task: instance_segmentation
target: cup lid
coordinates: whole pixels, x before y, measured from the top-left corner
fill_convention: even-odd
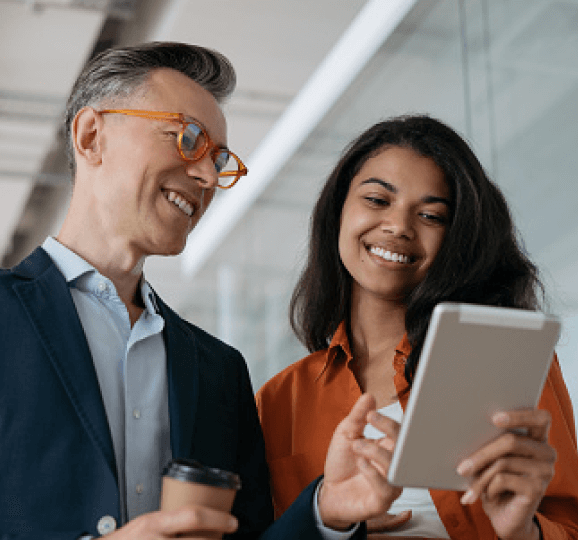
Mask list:
[[[181,458],[171,460],[163,470],[162,475],[182,481],[195,482],[216,487],[239,490],[241,486],[240,476],[234,473],[216,468],[208,467],[195,460]]]

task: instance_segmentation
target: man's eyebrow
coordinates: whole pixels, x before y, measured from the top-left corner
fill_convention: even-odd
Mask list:
[[[398,188],[392,184],[379,178],[371,177],[362,182],[361,185],[374,183],[379,185],[391,193],[398,194]],[[445,205],[450,209],[452,205],[450,200],[444,197],[429,195],[431,196],[425,196],[422,200],[423,202],[428,204],[441,203]]]

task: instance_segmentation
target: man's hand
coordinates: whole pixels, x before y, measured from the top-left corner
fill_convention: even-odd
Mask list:
[[[486,445],[460,464],[457,472],[472,479],[471,487],[462,498],[462,504],[471,504],[480,497],[485,512],[491,521],[496,534],[503,540],[527,540],[539,537],[539,532],[534,520],[535,513],[553,476],[556,453],[547,441],[551,418],[549,411],[534,409],[523,409],[495,415],[493,419],[495,425],[510,430]],[[526,435],[514,430],[524,429]]]
[[[237,520],[231,514],[206,507],[198,506],[186,506],[180,509],[172,511],[163,510],[142,515],[134,519],[118,530],[106,536],[107,540],[164,540],[177,537],[199,540],[221,538],[223,534],[234,532],[238,526]]]
[[[392,453],[399,430],[398,423],[377,413],[375,400],[372,395],[364,394],[356,403],[349,414],[336,428],[326,458],[324,479],[319,496],[319,509],[321,518],[326,526],[338,530],[345,530],[355,523],[385,514],[393,502],[402,493],[402,488],[391,486],[387,481],[387,475]],[[369,422],[386,435],[378,440],[368,440],[363,437],[364,427]]]

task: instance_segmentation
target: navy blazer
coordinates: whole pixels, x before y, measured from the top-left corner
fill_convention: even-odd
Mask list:
[[[103,516],[110,516],[120,523],[118,480],[111,436],[90,351],[68,287],[62,275],[44,250],[40,247],[14,268],[0,272],[0,539],[73,540],[85,532],[98,537],[97,524]],[[170,439],[173,456],[194,458],[205,464],[237,472],[241,477],[243,486],[232,509],[241,524],[233,538],[320,539],[312,514],[313,483],[274,525],[264,445],[246,365],[239,352],[181,318],[157,297],[156,302],[165,323],[163,334],[166,346],[169,393]]]

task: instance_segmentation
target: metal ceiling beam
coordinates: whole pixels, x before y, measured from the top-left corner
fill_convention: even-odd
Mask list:
[[[41,11],[44,9],[78,9],[102,12],[109,17],[125,20],[129,20],[133,18],[139,0],[3,0],[27,5],[32,11]]]
[[[27,120],[31,119],[46,122],[53,122],[59,120],[62,115],[64,109],[65,103],[64,99],[52,96],[40,94],[24,94],[6,90],[0,88],[0,117],[23,118]]]

